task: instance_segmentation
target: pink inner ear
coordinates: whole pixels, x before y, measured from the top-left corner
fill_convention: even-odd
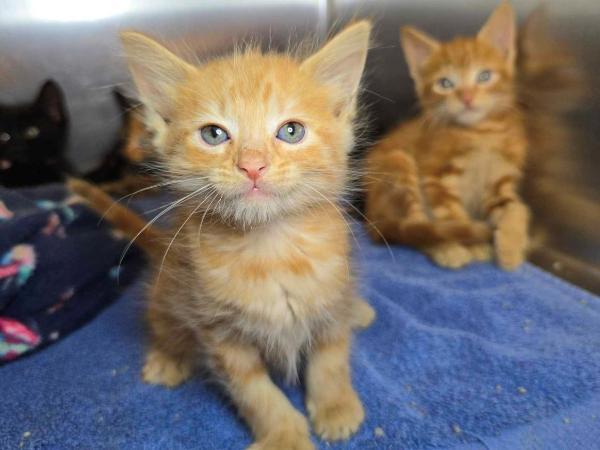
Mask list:
[[[433,52],[433,48],[422,42],[413,42],[414,46],[413,47],[414,56],[415,60],[419,67],[423,66],[431,56]]]
[[[505,57],[510,53],[510,51],[512,45],[510,32],[506,32],[505,30],[492,30],[488,38],[491,44],[499,50],[500,50]]]
[[[504,1],[492,14],[477,36],[483,39],[501,52],[504,56],[509,57],[514,54],[515,22],[514,13],[511,6]]]
[[[412,59],[417,68],[422,67],[429,59],[433,53],[435,49],[433,45],[427,42],[421,40],[411,35],[406,41],[407,50],[411,53]]]
[[[408,27],[401,31],[401,41],[410,70],[413,78],[419,78],[419,71],[428,61],[439,46],[439,44],[435,39],[428,36],[424,33],[412,28]]]

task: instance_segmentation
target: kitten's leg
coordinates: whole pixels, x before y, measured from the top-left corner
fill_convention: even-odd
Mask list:
[[[168,314],[168,307],[161,302],[160,292],[156,292],[151,298],[150,305],[147,318],[151,329],[151,343],[142,372],[142,378],[146,383],[163,385],[167,387],[175,387],[185,381],[192,375],[197,344],[192,333],[188,331],[178,322]]]
[[[209,359],[213,369],[224,384],[228,392],[240,413],[250,427],[256,441],[248,450],[310,450],[314,448],[311,442],[308,424],[304,416],[295,409],[281,391],[272,381],[257,349],[251,345],[231,342],[222,342],[217,344],[208,345]]]
[[[369,219],[390,242],[398,242],[415,246],[422,249],[439,265],[451,268],[459,268],[472,261],[473,256],[467,247],[457,242],[449,241],[434,245],[426,246],[423,242],[428,230],[436,226],[425,212],[417,166],[413,157],[399,150],[375,158],[371,161],[369,169],[377,172],[367,172],[367,191],[366,214]],[[451,183],[456,173],[449,173],[440,179],[430,179],[423,186],[423,192],[431,197],[432,211],[433,218],[453,222],[469,223],[470,219],[459,199],[445,183]],[[373,237],[377,240],[381,239],[375,231],[370,230]],[[409,236],[406,231],[412,227],[414,232]],[[423,229],[419,233],[418,226]]]
[[[381,240],[380,233],[391,242],[402,239],[400,230],[402,223],[424,223],[429,221],[423,207],[423,201],[419,186],[418,171],[413,157],[405,152],[398,150],[380,156],[373,160],[365,177],[367,194],[366,205],[366,215],[372,225],[377,227],[379,234],[373,228],[369,230],[374,239]]]
[[[512,176],[505,176],[496,181],[489,192],[484,205],[487,216],[494,227],[494,244],[498,265],[502,268],[508,270],[514,270],[524,261],[528,244],[528,234],[529,212],[528,208],[521,200],[517,193],[517,179]]]
[[[364,418],[364,411],[360,400],[353,388],[351,382],[349,362],[350,332],[345,332],[337,338],[316,342],[313,351],[309,357],[306,375],[307,398],[306,403],[316,433],[326,440],[336,440],[345,439],[357,431]]]
[[[449,168],[448,173],[442,174],[438,177],[425,177],[423,183],[423,187],[432,215],[435,220],[452,220],[460,222],[467,222],[471,221],[470,217],[463,205],[457,192],[456,186],[457,178],[460,174],[457,168]],[[446,242],[428,247],[425,251],[435,263],[443,267],[455,269],[462,267],[472,262],[474,256],[468,247],[457,242]]]
[[[429,176],[423,178],[423,190],[433,218],[437,220],[451,220],[467,222],[472,221],[462,202],[459,195],[457,185],[460,174],[459,170],[455,168],[449,168],[446,173],[442,173],[437,177]]]

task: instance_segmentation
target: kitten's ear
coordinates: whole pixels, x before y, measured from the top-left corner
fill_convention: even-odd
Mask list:
[[[510,66],[514,64],[516,52],[516,30],[514,10],[509,2],[505,0],[497,7],[483,26],[477,35],[478,39],[485,41],[501,52]]]
[[[427,62],[435,51],[439,49],[440,44],[437,40],[425,33],[413,27],[408,26],[402,28],[400,32],[400,40],[407,62],[411,76],[415,80],[420,80],[420,70]]]
[[[120,35],[129,68],[143,103],[152,108],[165,119],[168,119],[171,113],[178,85],[186,80],[194,69],[193,67],[147,36],[136,32],[122,32]]]
[[[319,81],[335,88],[339,98],[338,113],[350,109],[354,106],[368,51],[371,26],[370,22],[363,20],[347,27],[327,43],[316,53],[303,62],[301,68]]]
[[[47,80],[42,87],[35,102],[37,108],[45,115],[55,124],[61,124],[65,122],[67,118],[62,91],[61,90],[57,83],[52,80]]]

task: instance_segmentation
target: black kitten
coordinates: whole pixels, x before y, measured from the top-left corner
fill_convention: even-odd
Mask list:
[[[68,119],[62,92],[58,85],[50,80],[45,82],[37,98],[32,104],[8,106],[0,106],[0,185],[11,187],[28,186],[52,182],[63,181],[66,175],[72,173],[72,169],[65,157],[68,127]]]

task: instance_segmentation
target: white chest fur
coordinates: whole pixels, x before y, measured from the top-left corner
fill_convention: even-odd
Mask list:
[[[198,288],[209,313],[224,314],[236,330],[252,338],[267,351],[277,354],[276,359],[285,361],[286,371],[295,370],[295,362],[298,351],[310,341],[314,328],[332,320],[332,314],[339,304],[347,299],[350,285],[345,230],[336,224],[324,224],[317,228],[313,224],[297,223],[268,227],[235,236],[205,236],[197,251],[196,268],[199,284]]]
[[[481,217],[482,213],[482,208],[485,197],[490,191],[497,180],[507,175],[516,175],[518,172],[514,165],[510,164],[500,152],[495,149],[487,148],[472,150],[464,159],[463,164],[464,169],[460,181],[459,189],[461,200],[472,217]]]

